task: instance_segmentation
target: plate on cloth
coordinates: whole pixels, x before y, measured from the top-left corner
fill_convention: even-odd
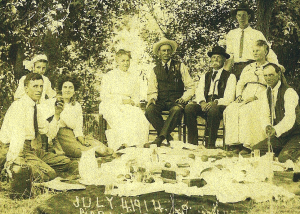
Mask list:
[[[41,183],[34,183],[33,186],[41,187],[45,187],[54,190],[61,191],[78,190],[83,190],[87,188],[83,185],[79,184],[73,184],[67,183],[64,181],[69,181],[60,177],[58,177],[50,181]]]

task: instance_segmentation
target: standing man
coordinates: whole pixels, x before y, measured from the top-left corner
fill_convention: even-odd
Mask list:
[[[63,109],[63,105],[60,101],[55,107],[55,114],[50,124],[43,115],[39,105],[37,105],[41,97],[43,89],[43,79],[41,75],[37,73],[30,73],[25,77],[24,84],[25,94],[18,100],[13,102],[6,114],[4,120],[0,133],[0,141],[5,144],[9,144],[8,154],[7,152],[5,167],[7,171],[19,172],[16,170],[24,165],[29,166],[32,171],[33,179],[40,181],[45,181],[53,179],[56,177],[56,170],[63,171],[69,168],[70,159],[65,156],[57,155],[53,153],[47,152],[43,149],[42,139],[41,135],[45,134],[52,139],[56,136],[58,129],[58,121],[60,117],[60,114]]]
[[[300,156],[300,120],[299,97],[296,91],[285,83],[281,81],[282,74],[281,73],[281,69],[276,64],[270,63],[264,66],[264,77],[267,83],[268,87],[259,98],[261,102],[260,103],[259,108],[262,115],[260,116],[262,123],[262,128],[265,130],[267,138],[252,147],[252,150],[259,149],[263,155],[268,151],[268,142],[270,139],[271,149],[275,154],[280,162],[284,162],[289,159],[295,162]]]
[[[237,8],[231,11],[232,16],[237,19],[238,24],[239,28],[232,30],[226,35],[226,52],[230,54],[231,58],[226,63],[230,68],[233,64],[232,73],[236,75],[238,81],[244,67],[254,61],[253,54],[253,48],[254,42],[258,40],[262,40],[267,41],[263,34],[259,31],[252,28],[248,23],[254,20],[254,11],[245,3],[241,3]],[[267,56],[267,61],[274,63],[278,63],[277,57],[275,53],[270,49],[269,53]]]
[[[153,51],[161,60],[154,68],[150,75],[148,86],[148,102],[145,115],[149,121],[157,131],[157,138],[152,143],[160,147],[165,138],[168,142],[173,139],[170,134],[181,120],[184,107],[194,94],[195,90],[193,81],[189,74],[187,67],[182,63],[171,58],[172,54],[176,53],[177,45],[176,41],[169,40],[165,38],[153,45]],[[162,111],[169,111],[169,115],[165,122],[161,116]],[[149,145],[145,145],[147,148]]]
[[[231,56],[226,53],[225,49],[219,46],[217,46],[212,49],[212,51],[207,53],[211,60],[211,66],[213,71],[208,72],[200,78],[199,84],[196,90],[196,94],[195,103],[188,104],[185,108],[185,119],[188,130],[188,143],[198,145],[198,139],[197,118],[198,114],[206,120],[206,125],[205,136],[207,136],[205,140],[205,144],[206,148],[213,149],[215,148],[215,142],[217,138],[217,134],[221,119],[223,118],[223,112],[226,107],[230,103],[235,99],[236,77],[232,74],[231,74],[223,68],[225,61]]]

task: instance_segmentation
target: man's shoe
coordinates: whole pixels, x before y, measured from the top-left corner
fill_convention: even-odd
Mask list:
[[[165,138],[162,136],[158,136],[153,142],[144,144],[144,148],[150,148],[150,145],[155,144],[158,146],[156,147],[160,147],[162,143]]]
[[[243,149],[243,145],[242,144],[239,144],[235,145],[231,145],[228,147],[228,151],[231,151],[235,154],[239,154]]]
[[[166,138],[167,140],[167,142],[173,141],[174,139],[170,134],[166,136],[168,137]]]
[[[241,156],[242,154],[242,156],[251,154],[251,150],[247,148],[244,147],[239,153]]]
[[[213,145],[207,145],[206,148],[209,149],[216,149],[216,146],[212,144]]]

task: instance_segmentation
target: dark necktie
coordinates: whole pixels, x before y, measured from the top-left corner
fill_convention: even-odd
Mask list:
[[[35,103],[34,110],[34,119],[33,117],[34,121],[34,125],[35,137],[37,137],[38,133],[38,128],[37,113],[37,106]]]
[[[270,114],[271,124],[272,122],[272,115],[273,117],[272,112],[272,94],[271,87],[268,87],[267,90],[267,96],[269,107]]]
[[[31,145],[32,149],[37,150],[37,149],[41,149],[42,147],[41,134],[40,136],[38,128],[37,111],[37,107],[35,103],[34,110],[34,124],[35,138],[31,141]]]
[[[212,77],[212,81],[214,81],[214,79],[215,79],[218,72],[219,71],[214,71]]]
[[[164,68],[167,74],[168,74],[169,68],[168,70],[168,65],[169,64],[165,63]]]
[[[242,30],[242,32],[240,40],[239,56],[239,58],[242,58],[243,50],[244,36],[244,30]]]

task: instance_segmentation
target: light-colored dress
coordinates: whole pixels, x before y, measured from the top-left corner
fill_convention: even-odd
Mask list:
[[[89,148],[98,147],[95,150],[97,155],[105,155],[108,153],[107,148],[104,144],[90,136],[84,136],[82,129],[83,129],[83,116],[82,109],[81,105],[76,101],[74,106],[72,103],[65,103],[64,108],[60,115],[59,128],[57,135],[57,138],[66,156],[70,157],[77,158],[81,157],[81,152],[84,151],[91,149]],[[83,145],[76,138],[78,137],[84,137],[85,141],[91,145],[90,147]]]
[[[246,147],[250,148],[253,142],[258,142],[265,137],[264,132],[260,128],[259,123],[260,125],[259,117],[257,117],[259,110],[258,101],[255,100],[247,104],[243,103],[237,103],[233,102],[226,108],[224,112],[225,134],[225,142],[227,145],[242,144]],[[263,74],[263,66],[258,66],[256,62],[254,62],[246,66],[242,72],[240,79],[237,84],[236,91],[236,95],[237,97],[241,95],[243,100],[259,95],[262,91],[266,89],[266,83]]]
[[[108,146],[116,151],[123,144],[129,146],[138,145],[142,145],[148,142],[149,127],[149,123],[142,110],[138,107],[127,104],[123,104],[123,99],[129,99],[133,100],[135,104],[138,104],[140,100],[139,93],[139,82],[137,77],[128,72],[124,72],[118,69],[115,69],[104,75],[101,85],[101,102],[99,108],[99,113],[103,115],[104,119],[107,121],[110,128],[106,131],[106,135],[108,142]]]

